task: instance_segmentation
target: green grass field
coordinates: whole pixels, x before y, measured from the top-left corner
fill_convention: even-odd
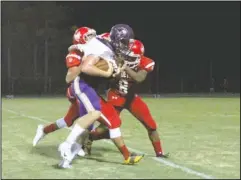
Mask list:
[[[126,111],[123,111],[121,115],[122,121],[122,132],[127,146],[147,154],[143,160],[138,164],[134,166],[130,166],[122,165],[123,159],[116,147],[107,141],[99,141],[94,143],[92,150],[93,155],[90,157],[76,159],[73,164],[73,168],[68,170],[61,170],[56,168],[56,164],[60,161],[57,151],[58,145],[65,140],[69,132],[66,128],[49,135],[34,148],[32,146],[32,141],[38,124],[45,124],[56,120],[64,115],[68,106],[68,101],[63,98],[28,98],[2,99],[2,178],[18,178],[22,179],[31,178],[40,178],[51,179],[55,178],[70,179],[74,178],[78,179],[83,178],[151,178],[175,178],[179,179],[194,178],[240,178],[240,97],[235,98],[161,98],[157,99],[147,98],[145,100],[149,106],[154,117],[159,125],[158,130],[161,136],[165,152],[170,152],[171,157],[167,160],[159,160],[155,158],[153,149],[147,135],[146,131],[140,123]]]

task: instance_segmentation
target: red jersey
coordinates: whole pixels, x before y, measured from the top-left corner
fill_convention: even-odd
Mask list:
[[[144,70],[148,72],[149,72],[153,71],[155,64],[155,62],[151,59],[145,56],[142,56],[142,57],[139,64],[138,69],[139,70]]]
[[[120,93],[120,94],[125,95],[129,92],[128,91],[130,88],[135,82],[125,71],[121,73],[121,77],[115,85],[115,87],[114,89]],[[134,69],[135,71],[144,70],[148,72],[148,73],[152,71],[153,71],[155,63],[152,59],[148,58],[149,57],[142,56],[139,65]]]

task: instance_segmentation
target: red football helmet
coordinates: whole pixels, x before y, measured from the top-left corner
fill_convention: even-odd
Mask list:
[[[75,32],[73,36],[73,44],[84,44],[94,37],[96,36],[96,31],[93,29],[86,27],[80,27],[82,28],[78,28]]]
[[[138,40],[132,39],[131,39],[129,43],[129,51],[127,59],[125,63],[131,68],[135,68],[140,62],[141,57],[144,55],[144,46],[142,42]]]

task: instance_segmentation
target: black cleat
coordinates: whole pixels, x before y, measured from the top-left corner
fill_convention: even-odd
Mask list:
[[[93,142],[90,138],[90,136],[88,136],[84,142],[83,146],[83,150],[89,155],[91,155],[92,142]]]
[[[156,157],[164,158],[168,158],[170,154],[170,153],[165,154],[159,153],[161,154],[156,155]]]

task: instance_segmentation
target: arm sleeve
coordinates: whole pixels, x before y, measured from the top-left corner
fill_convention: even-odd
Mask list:
[[[139,65],[140,70],[144,70],[148,72],[149,72],[153,71],[155,64],[155,62],[151,59],[147,57],[143,56],[140,61],[140,67]]]
[[[66,67],[69,68],[76,66],[79,66],[81,63],[81,57],[75,53],[69,53],[66,57]]]

